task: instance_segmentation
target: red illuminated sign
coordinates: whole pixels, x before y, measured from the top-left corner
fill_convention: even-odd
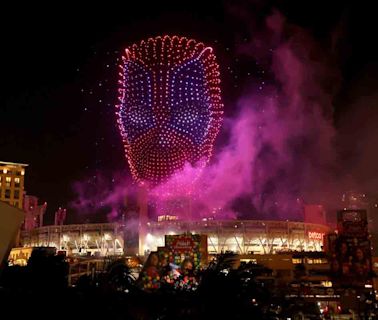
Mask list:
[[[173,241],[172,245],[172,249],[175,251],[183,252],[193,250],[195,246],[195,245],[192,238],[183,236],[184,237],[178,237]]]
[[[324,235],[324,233],[317,232],[313,232],[309,231],[308,234],[308,238],[311,240],[321,240],[322,242]]]

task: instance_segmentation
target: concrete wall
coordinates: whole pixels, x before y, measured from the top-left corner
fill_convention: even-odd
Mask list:
[[[16,239],[19,232],[19,229],[24,218],[24,214],[22,210],[9,205],[1,201],[0,202],[0,269],[6,261],[10,252],[11,248],[16,245]]]

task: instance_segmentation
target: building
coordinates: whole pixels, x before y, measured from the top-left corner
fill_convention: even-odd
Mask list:
[[[130,226],[136,230],[136,239],[132,241],[127,238],[134,235],[129,232],[128,224],[114,223],[70,225],[48,226],[37,228],[29,232],[25,231],[21,233],[21,246],[53,246],[61,250],[65,250],[73,254],[97,254],[102,255],[121,254],[128,251],[127,244],[132,243],[142,243],[144,247],[139,247],[137,251],[142,255],[151,251],[156,251],[159,246],[164,246],[164,239],[165,235],[181,234],[185,233],[202,234],[208,236],[208,254],[217,254],[230,251],[240,254],[272,254],[285,251],[321,251],[323,246],[323,236],[331,231],[327,226],[300,222],[252,220],[214,220],[188,221],[175,220],[162,222],[153,221],[147,222],[142,233],[138,233],[138,224]]]
[[[0,161],[0,200],[18,208],[22,210],[23,206],[24,180],[25,172],[25,168],[29,165],[25,164]]]
[[[234,267],[238,267],[244,263],[250,263],[263,266],[271,270],[271,275],[276,287],[286,291],[287,297],[297,297],[300,295],[305,296],[298,288],[298,284],[302,284],[302,290],[307,291],[306,298],[313,301],[319,301],[326,300],[330,301],[337,300],[340,296],[335,295],[334,290],[329,290],[332,286],[330,275],[330,265],[327,256],[325,252],[289,252],[274,254],[256,254],[240,255],[236,256]]]
[[[373,249],[373,254],[378,257],[378,194],[367,194],[355,191],[348,191],[343,194],[341,199],[344,210],[354,209],[365,210],[367,211],[368,225],[368,230],[371,236],[371,240]]]
[[[324,226],[326,223],[326,213],[324,208],[322,205],[314,204],[306,204],[308,205],[304,205],[304,222],[307,223],[323,224]]]
[[[124,253],[124,227],[117,223],[104,223],[100,224],[81,224],[45,226],[40,228],[36,228],[30,231],[21,231],[21,246],[26,247],[54,247],[60,250],[66,251],[68,256],[74,255],[83,256],[93,255],[98,256],[120,255]]]
[[[43,225],[43,217],[46,211],[47,205],[46,201],[44,204],[39,205],[38,202],[38,197],[30,195],[25,194],[24,197],[23,205],[23,209],[25,213],[25,219],[24,223],[22,227],[23,230],[27,230],[29,231],[35,228],[44,226]]]
[[[194,233],[207,235],[208,239],[208,250],[209,254],[217,254],[228,251],[240,254],[271,254],[286,251],[321,251],[323,244],[323,238],[330,230],[328,226],[301,222],[287,221],[251,220],[208,220],[204,219],[199,221],[183,221],[179,220],[156,222],[151,221],[147,223],[147,231],[146,238],[144,242],[144,251],[155,251],[157,246],[162,246],[164,241],[164,235],[169,234]]]

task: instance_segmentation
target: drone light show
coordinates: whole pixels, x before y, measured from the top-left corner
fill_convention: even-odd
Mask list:
[[[151,185],[156,185],[167,180],[187,163],[193,166],[205,166],[211,157],[214,142],[222,123],[223,107],[221,97],[219,68],[212,48],[194,40],[176,36],[160,36],[132,45],[126,49],[120,66],[119,93],[119,103],[116,107],[117,121],[124,145],[126,157],[128,161],[133,178],[138,182],[145,182]]]

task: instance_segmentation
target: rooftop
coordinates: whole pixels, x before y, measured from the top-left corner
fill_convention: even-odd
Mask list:
[[[8,162],[0,161],[0,166],[8,165],[13,166],[20,166],[24,167],[28,166],[28,164],[18,163]]]

